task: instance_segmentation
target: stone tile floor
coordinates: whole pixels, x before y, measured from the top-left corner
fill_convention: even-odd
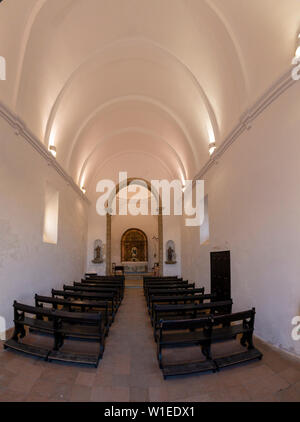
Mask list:
[[[24,401],[35,402],[42,401],[53,402],[122,401],[200,401],[204,402],[223,401],[296,401],[300,402],[300,360],[293,359],[284,353],[277,351],[257,339],[255,345],[265,354],[262,360],[225,369],[215,374],[209,373],[163,379],[156,360],[156,348],[142,290],[137,288],[127,288],[125,297],[107,339],[104,356],[97,369],[88,367],[47,362],[0,348],[0,402]],[[169,351],[168,359],[182,359],[183,353],[193,357],[201,355],[198,348]],[[71,342],[66,343],[66,348],[78,346],[82,350],[86,350],[86,342]],[[214,353],[218,354],[223,351],[215,348]],[[236,347],[236,341],[234,346],[228,344],[224,347]]]

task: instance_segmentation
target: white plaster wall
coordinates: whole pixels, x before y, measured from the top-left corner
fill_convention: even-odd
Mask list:
[[[218,162],[206,175],[206,184],[205,188],[209,201],[210,241],[207,245],[200,246],[199,229],[182,227],[183,246],[182,261],[184,277],[197,281],[209,289],[210,283],[209,251],[231,249],[232,290],[235,311],[256,307],[256,334],[271,343],[294,354],[300,355],[300,341],[294,341],[291,336],[292,327],[291,322],[293,317],[300,314],[300,197],[299,192],[300,170],[300,109],[299,105],[300,91],[300,82],[281,96],[254,122],[251,130],[244,133],[227,151]]]
[[[5,317],[8,329],[12,326],[13,314],[12,301],[16,300],[30,304],[34,303],[34,293],[50,295],[51,288],[59,287],[81,277],[84,271],[86,248],[87,216],[87,205],[58,174],[23,138],[17,136],[12,129],[4,120],[0,118],[0,287],[1,291],[0,300],[0,315]],[[44,203],[45,188],[48,181],[59,191],[58,245],[43,243]]]

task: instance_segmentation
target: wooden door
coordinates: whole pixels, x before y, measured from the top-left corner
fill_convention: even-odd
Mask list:
[[[227,300],[231,298],[231,282],[230,259],[230,251],[222,251],[220,252],[211,252],[210,256],[211,260],[211,293],[215,293],[217,297],[217,300]]]

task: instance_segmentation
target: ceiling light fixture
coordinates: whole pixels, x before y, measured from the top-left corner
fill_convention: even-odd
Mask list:
[[[49,150],[53,156],[54,157],[56,158],[57,152],[56,147],[54,145],[50,145],[49,148]]]
[[[216,145],[214,141],[213,143],[209,143],[209,152],[210,156],[214,153],[216,149]]]

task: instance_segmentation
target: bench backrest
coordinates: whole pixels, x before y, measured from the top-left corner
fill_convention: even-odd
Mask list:
[[[150,283],[156,284],[178,282],[183,280],[183,278],[155,278],[151,279],[144,279],[144,285],[148,285],[146,284]]]
[[[99,280],[99,281],[104,280],[112,281],[117,280],[125,280],[125,276],[124,275],[108,276],[103,276],[93,275],[91,276],[85,276],[86,279]]]
[[[160,280],[177,279],[180,277],[176,276],[158,276],[160,277],[156,276],[143,276],[143,280],[153,280],[151,279]]]
[[[97,287],[81,286],[74,286],[64,285],[63,288],[63,290],[68,291],[68,290],[73,291],[92,292],[97,293],[97,292],[101,293],[103,292],[104,293],[108,292],[109,293],[115,293],[115,295],[118,291],[118,289],[116,288]]]
[[[55,310],[54,313],[54,317],[59,320],[63,322],[70,322],[80,324],[97,325],[101,322],[102,316],[103,315],[99,312],[100,313],[76,312],[69,312],[65,311]]]
[[[113,300],[115,296],[114,293],[108,292],[107,293],[97,292],[76,291],[60,290],[52,289],[51,293],[53,297],[55,296],[70,297],[79,298],[83,298],[91,300],[95,299],[100,298],[108,300]]]
[[[45,309],[20,303],[16,301],[14,301],[13,308],[14,306],[15,320],[17,320],[21,318],[19,317],[23,318],[25,313],[33,315],[35,315],[38,317],[51,317],[53,313],[53,310],[49,309]]]
[[[210,328],[212,324],[212,321],[210,316],[206,316],[208,317],[202,317],[193,319],[177,320],[160,320],[159,325],[160,329],[163,330],[179,330],[205,328]]]
[[[217,297],[213,294],[209,294],[205,295],[201,294],[193,294],[191,295],[180,294],[176,295],[171,295],[169,296],[165,295],[159,296],[161,295],[151,295],[150,298],[150,302],[154,303],[159,302],[164,302],[171,301],[169,302],[175,301],[173,302],[182,301],[195,301],[199,300],[203,303],[206,300],[210,300],[212,301]]]
[[[73,284],[74,286],[89,287],[97,287],[101,288],[108,287],[116,288],[120,288],[120,289],[124,287],[124,284],[118,281],[109,282],[105,281],[96,282],[85,280],[80,281],[82,282],[74,282]]]
[[[213,317],[213,325],[217,326],[218,325],[225,324],[227,325],[233,322],[243,321],[243,325],[248,325],[248,328],[254,328],[255,310],[255,308],[252,308],[252,309],[245,311],[234,313],[223,315],[218,315]]]
[[[207,309],[217,310],[224,307],[225,308],[230,308],[233,303],[231,298],[230,300],[199,304],[190,304],[182,305],[184,304],[172,305],[161,305],[155,304],[154,307],[155,312],[169,312],[189,310],[209,310]]]
[[[36,294],[35,297],[36,306],[38,306],[43,303],[55,305],[59,305],[87,307],[101,307],[106,308],[107,306],[107,302],[105,301],[97,301],[93,302],[89,301],[85,302],[83,301],[77,302],[73,300],[61,299],[62,298],[41,296]]]
[[[182,287],[178,287],[180,288],[168,289],[162,289],[150,288],[148,291],[148,295],[153,296],[158,296],[167,295],[165,296],[172,295],[196,295],[194,294],[204,295],[204,288],[198,288]],[[210,296],[212,295],[208,295],[206,296]]]
[[[42,316],[49,317],[53,322],[53,327],[58,327],[61,321],[66,321],[83,324],[85,323],[90,324],[92,323],[98,325],[102,318],[101,313],[88,313],[74,312],[60,311],[53,309],[45,309],[24,304],[15,301],[13,307],[14,305],[15,312],[20,312],[23,314],[28,314],[35,315],[40,317]]]
[[[81,279],[81,283],[89,283],[100,284],[104,283],[111,284],[117,283],[123,285],[125,284],[125,279],[120,278],[112,279],[100,279],[88,278],[84,278],[86,279]]]
[[[161,289],[179,288],[182,287],[194,288],[196,284],[192,283],[188,283],[188,281],[181,281],[179,282],[174,282],[166,284],[165,283],[161,284],[153,284],[151,283],[145,286],[145,291],[149,290],[150,288]]]

